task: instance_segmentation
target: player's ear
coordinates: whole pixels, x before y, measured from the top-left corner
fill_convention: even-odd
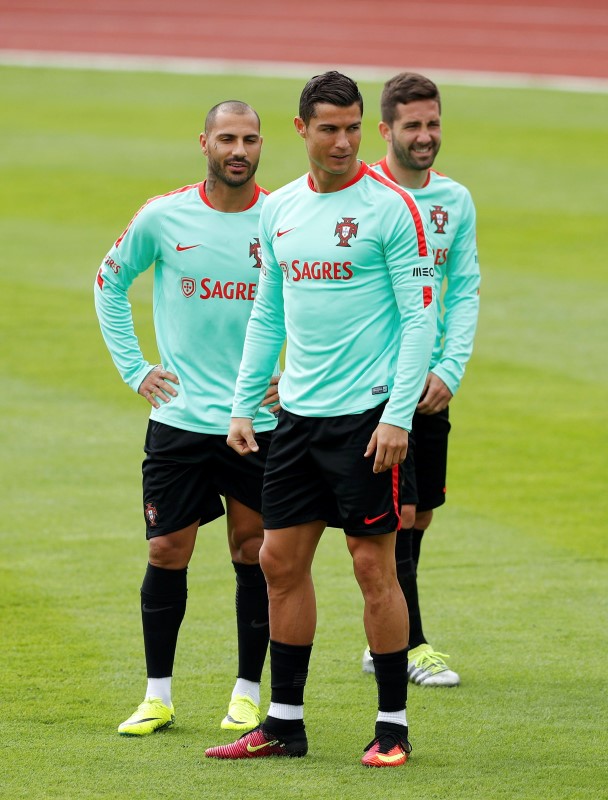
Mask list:
[[[294,125],[297,132],[302,138],[305,138],[306,130],[306,126],[303,120],[299,117],[294,117]]]
[[[380,121],[378,126],[380,134],[385,141],[390,142],[391,140],[391,130],[388,124],[383,121]]]
[[[205,156],[206,154],[207,156],[207,137],[206,135],[203,131],[200,135],[199,139],[201,148]]]

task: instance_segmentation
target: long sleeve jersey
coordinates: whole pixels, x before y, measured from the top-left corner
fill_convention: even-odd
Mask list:
[[[361,162],[357,176],[339,191],[319,194],[308,174],[272,193],[263,207],[260,224],[263,265],[259,289],[248,328],[232,414],[236,417],[254,417],[274,362],[286,337],[287,343],[285,369],[280,382],[281,405],[292,413],[309,417],[327,417],[361,413],[388,400],[380,421],[408,429],[427,374],[437,324],[432,272],[433,260],[417,205],[408,194]]]
[[[427,182],[420,188],[406,190],[414,197],[427,224],[429,237],[434,253],[434,283],[439,304],[437,333],[430,365],[430,370],[443,380],[453,395],[458,390],[472,352],[478,317],[480,276],[476,237],[476,212],[470,193],[463,185],[431,169]],[[384,159],[373,166],[375,170],[396,182]]]
[[[177,428],[195,432],[224,435],[228,432],[233,395],[248,321],[257,289],[261,265],[258,226],[261,209],[268,194],[257,185],[251,205],[239,213],[225,213],[212,208],[202,183],[185,187],[150,200],[142,207],[105,257],[95,280],[95,304],[105,342],[124,381],[136,391],[153,366],[143,356],[136,335],[127,294],[134,279],[154,264],[153,316],[158,348],[163,367],[179,377],[178,396],[151,411],[151,418]],[[277,422],[265,406],[256,417],[256,430],[272,430]],[[269,372],[278,372],[278,364],[273,364]]]

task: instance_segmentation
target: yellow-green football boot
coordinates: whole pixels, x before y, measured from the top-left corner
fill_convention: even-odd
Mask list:
[[[175,720],[174,709],[173,705],[169,706],[165,705],[159,698],[146,698],[132,715],[118,727],[118,734],[125,736],[144,736],[166,728],[174,724]]]
[[[221,728],[227,730],[232,730],[246,733],[257,727],[260,723],[260,711],[259,707],[251,698],[246,695],[237,695],[230,701],[228,713],[221,723]]]

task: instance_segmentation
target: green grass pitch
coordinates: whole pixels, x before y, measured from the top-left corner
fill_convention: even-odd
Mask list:
[[[233,97],[251,102],[262,115],[265,143],[259,181],[270,190],[306,171],[304,147],[291,126],[303,81],[5,68],[0,69],[1,403],[2,494],[0,592],[0,797],[13,798],[213,798],[448,798],[472,798],[606,798],[606,659],[607,275],[603,250],[608,204],[608,106],[605,95],[444,86],[444,146],[436,167],[469,186],[477,203],[480,258],[483,272],[481,317],[475,352],[460,393],[453,403],[448,504],[438,512],[421,557],[421,592],[427,632],[437,649],[449,651],[463,686],[451,691],[410,688],[408,712],[414,752],[405,770],[364,770],[357,761],[371,735],[375,708],[374,680],[361,672],[362,606],[341,532],[327,530],[316,559],[319,623],[306,699],[310,754],[306,759],[227,763],[204,760],[203,747],[231,740],[219,727],[236,673],[233,579],[222,521],[202,531],[190,570],[190,603],[178,650],[174,684],[177,726],[145,740],[120,739],[114,730],[142,699],[145,683],[137,599],[146,555],[140,508],[140,466],[147,405],[122,384],[101,341],[92,301],[92,280],[106,250],[144,199],[201,179],[204,165],[197,143],[205,112],[214,102]],[[366,103],[363,159],[374,160],[385,152],[376,129],[380,84],[361,83]],[[132,301],[142,346],[154,358],[150,313],[151,275],[134,286]],[[270,696],[265,674],[263,707]]]

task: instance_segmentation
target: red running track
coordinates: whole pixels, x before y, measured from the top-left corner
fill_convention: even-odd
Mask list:
[[[359,65],[378,67],[517,73],[541,75],[608,78],[608,0],[532,0],[513,4],[494,0],[441,0],[432,4],[399,0],[351,0],[347,4],[317,0],[257,0],[233,0],[225,5],[207,0],[37,0],[0,0],[0,50],[149,55],[228,60],[276,61],[334,66]]]

